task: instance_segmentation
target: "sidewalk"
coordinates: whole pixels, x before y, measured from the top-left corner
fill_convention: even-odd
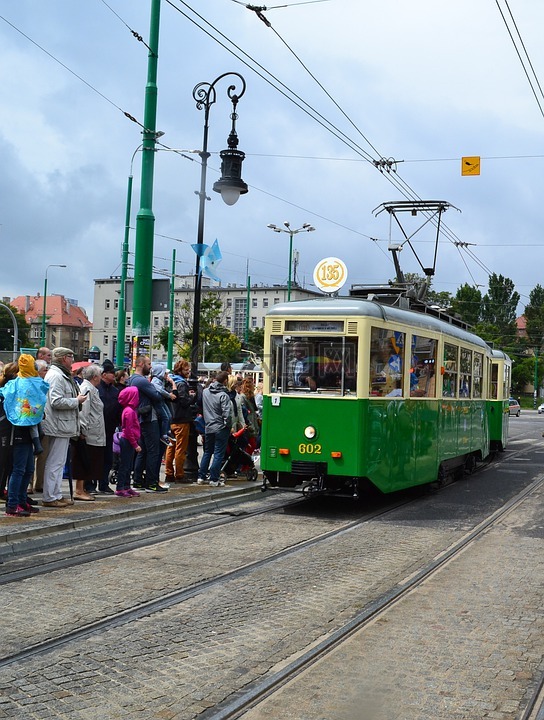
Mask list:
[[[254,482],[248,482],[243,475],[241,479],[228,479],[225,486],[213,487],[208,485],[186,484],[171,484],[167,493],[148,493],[141,491],[140,497],[122,498],[115,495],[95,495],[95,501],[74,501],[74,504],[62,509],[41,506],[42,494],[37,492],[31,495],[38,503],[39,512],[26,518],[7,517],[4,513],[4,504],[0,505],[0,563],[4,558],[34,550],[43,549],[66,541],[70,535],[76,537],[107,533],[108,525],[120,529],[160,523],[184,515],[201,512],[239,502],[245,495],[260,494],[261,478]],[[68,481],[63,480],[63,496],[68,499],[70,495]],[[164,469],[162,469],[161,483],[164,479]]]

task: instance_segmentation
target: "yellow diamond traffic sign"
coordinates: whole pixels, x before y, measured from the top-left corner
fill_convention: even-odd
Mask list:
[[[462,176],[473,176],[480,175],[480,156],[473,156],[469,157],[462,157],[462,163],[461,170]]]

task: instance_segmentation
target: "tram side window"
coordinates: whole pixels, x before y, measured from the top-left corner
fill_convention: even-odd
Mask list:
[[[411,343],[410,391],[411,397],[435,397],[435,379],[436,357],[437,344],[436,340],[422,336],[413,335]]]
[[[375,397],[389,396],[387,397],[403,396],[404,392],[403,381],[404,366],[405,334],[401,332],[373,327],[371,330],[369,395]]]
[[[483,354],[475,352],[474,354],[473,367],[473,398],[482,398],[483,378]]]
[[[456,397],[456,393],[458,373],[458,347],[447,343],[444,343],[444,353],[443,374],[442,378],[443,382],[443,386],[442,393],[443,397]]]
[[[471,397],[472,375],[472,351],[465,348],[461,348],[460,353],[460,364],[459,387],[459,397],[466,398]]]
[[[490,390],[489,395],[491,399],[498,399],[498,364],[493,362],[491,366],[490,383]]]
[[[503,399],[509,398],[511,394],[511,380],[510,375],[511,367],[505,364],[504,367],[504,376],[503,395]]]

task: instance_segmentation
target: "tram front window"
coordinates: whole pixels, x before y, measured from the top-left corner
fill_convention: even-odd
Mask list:
[[[305,393],[312,392],[337,395],[348,395],[356,392],[357,358],[357,347],[356,340],[341,338],[329,339],[322,337],[295,336],[277,337],[272,336],[271,341],[271,392],[296,392]]]

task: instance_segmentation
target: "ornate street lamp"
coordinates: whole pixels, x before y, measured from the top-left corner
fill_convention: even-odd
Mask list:
[[[43,304],[42,328],[41,331],[41,346],[45,346],[46,336],[46,313],[47,291],[47,272],[50,267],[57,267],[66,268],[66,265],[62,264],[51,264],[46,267],[44,287]]]
[[[293,247],[292,249],[294,235],[304,231],[308,232],[315,231],[315,228],[308,223],[303,224],[300,228],[292,230],[289,222],[285,220],[284,224],[286,229],[278,227],[273,224],[268,224],[267,227],[275,232],[279,233],[281,232],[288,233],[290,237],[289,248],[288,280],[288,290],[287,301],[290,302],[291,292],[291,284]]]
[[[232,111],[231,115],[232,125],[228,140],[228,149],[221,151],[221,178],[213,184],[213,190],[220,193],[225,203],[230,206],[236,203],[240,195],[248,193],[248,187],[241,177],[242,163],[246,155],[237,149],[238,141],[236,130],[236,107],[246,88],[245,79],[237,72],[228,72],[219,76],[211,83],[200,83],[195,86],[192,93],[197,109],[204,109],[204,126],[202,150],[199,154],[202,160],[201,169],[201,179],[199,195],[199,210],[197,234],[197,244],[202,246],[204,239],[204,224],[206,193],[207,162],[210,155],[208,148],[209,114],[211,106],[216,102],[216,84],[225,77],[234,76],[241,82],[241,88],[237,93],[235,84],[228,85],[227,94],[232,103]],[[200,255],[197,251],[195,267],[193,326],[191,359],[193,377],[198,375],[201,293]]]

